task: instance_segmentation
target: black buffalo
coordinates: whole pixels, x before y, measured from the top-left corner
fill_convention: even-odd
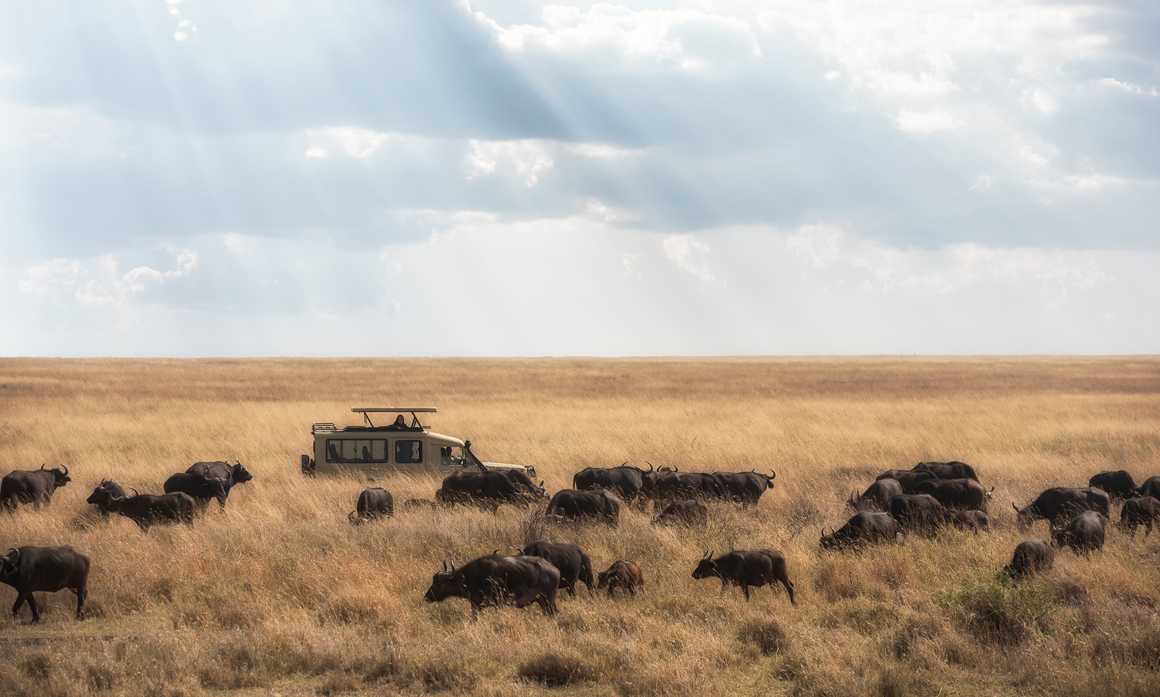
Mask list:
[[[425,602],[438,602],[453,597],[461,597],[470,600],[473,619],[481,608],[512,603],[517,607],[522,608],[534,602],[539,604],[544,614],[551,615],[557,613],[556,596],[560,578],[560,571],[547,560],[537,556],[505,556],[493,554],[473,560],[459,568],[444,561],[443,570],[433,575],[432,583],[424,596]]]
[[[62,465],[48,470],[43,463],[39,470],[10,472],[0,480],[0,507],[12,511],[20,504],[30,503],[36,508],[49,503],[56,489],[64,486],[71,481],[68,468]]]
[[[783,585],[789,597],[791,604],[795,604],[794,585],[789,579],[787,565],[784,557],[780,552],[769,549],[732,551],[719,557],[713,558],[712,552],[706,552],[692,573],[692,578],[699,579],[714,577],[720,578],[723,589],[729,585],[740,586],[746,600],[750,598],[749,587],[758,587],[779,582]]]
[[[25,600],[29,605],[34,623],[39,622],[40,614],[33,592],[54,592],[68,588],[77,595],[76,618],[81,620],[87,592],[87,583],[90,563],[88,558],[69,547],[26,547],[11,549],[0,559],[0,581],[16,589],[17,598],[12,610],[14,619]]]
[[[1138,489],[1130,473],[1124,470],[1104,471],[1091,477],[1089,481],[1089,487],[1098,488],[1106,492],[1114,499],[1128,499],[1137,495]]]
[[[723,480],[715,474],[707,473],[686,473],[673,470],[662,469],[647,474],[644,478],[643,494],[656,501],[658,506],[673,500],[701,499],[731,500],[731,495]]]
[[[228,487],[224,480],[216,478],[208,478],[200,474],[188,473],[178,473],[171,476],[164,482],[163,489],[165,493],[183,493],[189,496],[202,507],[206,506],[210,500],[216,499],[223,509],[228,496]]]
[[[1015,549],[1011,563],[1004,568],[1004,572],[1014,579],[1024,578],[1052,568],[1054,560],[1054,550],[1045,542],[1037,540],[1022,541]]]
[[[390,492],[380,487],[371,487],[363,490],[358,497],[356,504],[356,510],[348,514],[348,519],[352,525],[356,525],[374,520],[381,517],[391,517],[393,513],[393,498]]]
[[[776,473],[772,469],[768,475],[752,470],[748,472],[720,472],[713,474],[718,479],[727,499],[745,506],[755,506],[766,491],[772,489]]]
[[[591,593],[595,583],[590,559],[579,545],[568,543],[555,543],[544,541],[538,541],[524,547],[521,551],[521,555],[540,557],[547,560],[556,567],[560,574],[559,587],[567,590],[570,595],[574,596],[577,581],[583,582]]]
[[[908,495],[904,494],[891,499],[889,503],[889,511],[892,516],[904,530],[915,532],[919,531],[929,533],[933,531],[949,520],[948,510],[933,496],[926,494],[920,494]]]
[[[551,499],[544,514],[548,517],[563,520],[600,520],[612,526],[618,525],[621,503],[615,495],[605,490],[582,491],[568,489],[557,492]]]
[[[627,504],[638,503],[644,505],[646,498],[642,495],[644,484],[644,477],[655,470],[651,466],[646,470],[625,464],[619,466],[607,468],[585,468],[573,476],[573,488],[579,490],[606,489],[614,492]]]
[[[1157,499],[1160,499],[1160,475],[1147,478],[1141,485],[1138,490],[1138,496],[1150,496]]]
[[[1106,517],[1094,511],[1084,511],[1073,518],[1065,525],[1051,527],[1052,542],[1056,546],[1066,546],[1078,553],[1086,554],[1094,550],[1102,549],[1105,539]]]
[[[893,479],[897,481],[905,494],[913,494],[920,493],[917,488],[921,482],[938,478],[930,472],[921,471],[905,470],[894,469],[885,471],[877,476],[876,480]]]
[[[106,502],[110,498],[122,498],[126,496],[126,492],[119,484],[112,480],[102,480],[85,502],[96,505],[99,511],[103,517],[107,517],[109,512]]]
[[[187,474],[198,475],[206,479],[217,479],[223,483],[224,497],[219,500],[223,508],[225,504],[224,498],[228,496],[230,491],[233,486],[245,483],[253,480],[253,475],[238,461],[232,464],[220,461],[200,462],[192,464],[186,471]]]
[[[625,589],[630,595],[635,596],[637,590],[645,588],[643,574],[638,564],[634,562],[623,560],[617,560],[606,570],[598,574],[597,589],[607,588],[609,597],[613,597],[615,589],[619,587]]]
[[[889,506],[889,500],[895,496],[905,493],[897,479],[889,478],[880,478],[873,483],[858,497],[852,492],[847,502],[848,506],[858,511],[872,510],[885,511]]]
[[[970,479],[978,482],[978,477],[972,466],[966,463],[958,461],[948,462],[921,462],[913,467],[912,471],[929,473],[940,479]]]
[[[530,502],[543,498],[545,494],[542,484],[537,487],[525,473],[513,470],[468,470],[453,473],[444,479],[440,488],[435,495],[436,501],[448,505],[475,505],[494,511],[501,503],[526,507]]]
[[[140,495],[134,489],[132,496],[114,496],[109,491],[98,488],[89,498],[89,503],[95,503],[104,510],[117,513],[133,521],[144,531],[155,525],[183,523],[192,526],[196,504],[192,497],[180,492],[170,493],[162,495]]]
[[[666,525],[703,526],[708,523],[708,508],[702,503],[695,500],[683,500],[669,503],[653,517],[653,524]]]
[[[937,500],[945,507],[949,509],[986,511],[991,492],[987,490],[975,480],[966,478],[950,479],[939,479],[922,481],[917,484],[917,492],[923,494],[929,494]]]
[[[855,514],[838,530],[826,535],[823,528],[819,545],[824,549],[833,549],[845,547],[854,547],[897,539],[900,532],[900,525],[889,513],[863,511]]]
[[[969,530],[976,533],[990,530],[990,524],[989,516],[984,512],[980,510],[953,510],[949,512],[950,522],[957,528],[963,530]]]
[[[1020,529],[1025,529],[1036,520],[1043,519],[1056,523],[1069,519],[1081,512],[1091,510],[1099,513],[1107,517],[1109,510],[1109,496],[1102,490],[1094,488],[1053,487],[1043,491],[1032,503],[1021,509],[1011,503],[1017,514],[1017,522]]]
[[[1148,495],[1129,499],[1125,501],[1121,510],[1121,516],[1118,527],[1134,536],[1138,526],[1143,525],[1145,529],[1145,538],[1150,534],[1154,522],[1160,520],[1160,500]]]

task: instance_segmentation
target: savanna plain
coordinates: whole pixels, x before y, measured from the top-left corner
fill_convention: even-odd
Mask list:
[[[143,695],[529,694],[654,696],[681,695],[1160,695],[1160,534],[1133,539],[1110,527],[1106,547],[1086,558],[1059,551],[1053,571],[1016,585],[998,573],[1020,539],[1047,537],[1046,522],[1021,534],[1011,509],[1050,485],[1083,486],[1096,471],[1124,468],[1139,480],[1160,472],[1160,358],[1070,359],[866,359],[576,360],[0,360],[0,472],[64,463],[73,477],[45,509],[0,516],[0,547],[68,543],[92,559],[87,619],[73,620],[71,592],[42,595],[48,609],[40,625],[0,618],[0,696]],[[352,528],[346,519],[365,480],[302,477],[298,455],[309,451],[311,421],[353,422],[350,406],[437,404],[433,430],[471,439],[482,459],[534,465],[551,492],[566,487],[581,467],[650,462],[690,470],[777,470],[776,485],[753,510],[713,504],[707,529],[654,528],[649,512],[625,511],[618,527],[546,524],[536,510],[399,512],[389,520]],[[549,618],[533,608],[486,610],[473,623],[465,600],[425,604],[423,594],[444,559],[463,561],[540,538],[581,543],[599,571],[619,557],[640,563],[647,586],[636,598],[561,594],[559,615]],[[819,534],[847,520],[846,498],[884,469],[949,458],[970,462],[992,495],[992,533],[949,532],[851,553],[820,552]],[[256,479],[233,490],[225,512],[213,506],[192,525],[140,530],[125,518],[102,520],[83,501],[102,478],[158,494],[166,477],[196,461],[228,458],[243,461]],[[783,551],[799,595],[793,607],[780,587],[758,589],[751,600],[689,575],[704,551],[769,547]],[[435,478],[393,475],[378,482],[400,499],[433,496]],[[0,585],[0,604],[7,610],[16,592]]]

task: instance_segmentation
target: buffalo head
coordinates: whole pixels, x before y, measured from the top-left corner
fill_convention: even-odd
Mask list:
[[[54,487],[61,487],[71,481],[68,468],[63,465],[58,465],[57,467],[47,471],[52,474]],[[45,466],[43,463],[40,468],[43,472],[45,470]]]
[[[253,475],[237,460],[235,460],[235,464],[231,466],[232,479],[235,484],[239,484],[253,480]]]
[[[431,585],[424,595],[425,602],[438,602],[451,597],[457,597],[465,595],[466,591],[464,577],[456,575],[454,566],[444,559],[443,564],[443,570],[433,575]]]
[[[6,581],[14,576],[19,564],[20,552],[17,548],[12,548],[7,551],[3,557],[0,557],[0,581]]]
[[[1034,522],[1035,516],[1030,506],[1020,510],[1013,502],[1011,504],[1017,515],[1016,520],[1019,530],[1024,531]]]
[[[700,579],[719,576],[719,571],[715,562],[712,557],[712,551],[707,551],[704,556],[700,559],[698,564],[692,573],[693,579]]]

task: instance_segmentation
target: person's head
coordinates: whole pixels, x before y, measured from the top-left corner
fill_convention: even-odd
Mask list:
[[[395,423],[396,425],[401,426],[405,425],[405,420],[404,416],[400,414],[396,416]]]

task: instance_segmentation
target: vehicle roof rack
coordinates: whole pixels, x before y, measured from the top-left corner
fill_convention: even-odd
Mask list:
[[[437,413],[437,407],[358,407],[350,409],[354,413]]]

